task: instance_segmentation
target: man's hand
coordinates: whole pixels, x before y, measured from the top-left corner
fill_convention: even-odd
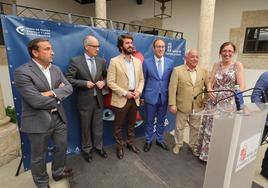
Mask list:
[[[177,112],[177,107],[175,105],[171,105],[169,108],[169,110],[170,112],[175,113]]]
[[[45,92],[41,92],[42,97],[43,96],[50,97],[55,97],[53,92],[51,91],[47,91]]]
[[[63,88],[65,85],[63,82],[61,83],[60,84],[58,88]]]
[[[144,99],[140,99],[141,106],[142,105],[144,105],[145,104]]]
[[[103,81],[99,81],[95,83],[97,84],[95,85],[99,88],[97,89],[101,89],[105,86],[105,82]]]
[[[139,98],[140,94],[140,92],[138,91],[134,91],[133,94],[134,99],[135,99]]]
[[[130,99],[134,98],[134,92],[128,91],[126,96],[129,100]]]
[[[92,88],[96,85],[92,82],[90,81],[87,81],[87,88]]]

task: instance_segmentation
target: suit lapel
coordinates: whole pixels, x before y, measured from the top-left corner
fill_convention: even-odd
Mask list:
[[[156,77],[159,79],[160,79],[158,72],[158,71],[155,60],[153,57],[149,62],[148,70],[149,68],[149,71],[151,66],[152,69],[151,70],[152,72],[155,76]]]
[[[81,60],[80,61],[83,68],[82,70],[85,70],[87,75],[88,75],[91,80],[93,80],[88,66],[86,60],[84,56],[81,56]]]
[[[119,64],[122,70],[123,70],[127,77],[128,79],[128,71],[127,67],[125,63],[125,60],[122,55],[120,58]],[[135,68],[135,65],[134,66]]]
[[[184,68],[186,79],[189,83],[193,86],[192,80],[190,74],[191,73],[187,70],[187,66],[185,65],[184,64]]]
[[[99,80],[97,79],[99,78],[101,73],[102,73],[102,61],[97,58],[95,58],[96,68],[96,73],[95,80]]]
[[[45,87],[46,88],[49,90],[50,88],[49,84],[44,74],[40,69],[35,63],[36,62],[31,62],[31,64],[30,64],[32,72],[41,80]]]

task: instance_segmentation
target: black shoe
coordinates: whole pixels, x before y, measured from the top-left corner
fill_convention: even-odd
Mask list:
[[[260,173],[261,175],[267,179],[268,179],[268,173],[266,173],[262,170]]]
[[[140,151],[133,143],[132,145],[128,144],[127,144],[127,148],[131,151],[137,154],[141,153],[140,152]]]
[[[96,153],[101,157],[103,158],[107,158],[108,156],[104,149],[103,148],[101,149],[95,149]]]
[[[87,153],[82,151],[82,155],[85,161],[89,163],[92,161],[92,152]]]
[[[156,145],[167,151],[169,151],[169,147],[165,144],[165,142],[160,143],[157,141],[156,140]]]
[[[146,142],[143,148],[143,151],[146,152],[147,152],[151,149],[152,143],[148,143]]]
[[[52,176],[54,180],[54,181],[58,181],[64,178],[67,178],[73,175],[73,172],[72,171],[68,172],[67,171],[63,171],[59,176]]]
[[[119,159],[123,159],[124,154],[123,149],[117,149],[116,153],[118,158]]]

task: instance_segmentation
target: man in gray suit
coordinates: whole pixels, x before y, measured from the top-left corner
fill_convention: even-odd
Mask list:
[[[54,146],[53,150],[52,173],[53,178],[56,182],[61,179],[72,175],[72,170],[65,168],[65,164],[67,145],[67,133],[66,118],[63,106],[62,101],[72,93],[72,86],[65,78],[59,67],[52,64],[54,54],[52,47],[48,39],[43,38],[32,39],[28,45],[28,50],[32,60],[16,69],[14,75],[15,84],[22,98],[21,131],[27,133],[31,146],[31,170],[34,182],[38,188],[42,188],[49,187],[49,178],[46,169],[46,157],[49,139],[52,139]]]
[[[106,72],[105,60],[97,57],[99,49],[99,41],[94,37],[90,35],[85,37],[83,47],[84,45],[84,54],[71,59],[68,69],[66,73],[66,77],[71,84],[75,87],[77,96],[77,107],[79,111],[80,115],[81,125],[81,135],[82,155],[86,162],[92,162],[92,152],[93,148],[102,158],[107,158],[107,154],[103,148],[103,123],[102,119],[103,113],[103,93],[105,90],[107,71]]]

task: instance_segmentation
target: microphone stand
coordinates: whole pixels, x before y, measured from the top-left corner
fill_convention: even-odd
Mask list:
[[[258,89],[256,90],[261,90],[262,102],[263,103],[267,103],[266,95],[264,90],[262,88],[254,87],[255,88],[250,88],[246,90],[236,93],[234,91],[234,94],[226,97],[217,101],[215,105],[224,100],[232,97],[235,97],[235,99],[237,110],[238,111],[241,110],[240,106],[240,102],[238,96],[240,94],[247,92],[251,90]],[[238,106],[237,106],[239,103],[239,110],[238,110]]]
[[[193,100],[197,100],[195,99],[200,95],[204,93],[211,93],[226,92],[230,92],[234,94],[232,95],[227,97],[216,102],[214,105],[218,104],[218,102],[229,98],[234,96],[235,98],[236,107],[237,111],[240,111],[241,109],[240,102],[238,97],[238,93],[239,94],[242,92],[236,93],[235,92],[235,91],[228,89],[224,90],[217,90],[209,91],[205,91],[198,93],[194,98],[193,96]]]

